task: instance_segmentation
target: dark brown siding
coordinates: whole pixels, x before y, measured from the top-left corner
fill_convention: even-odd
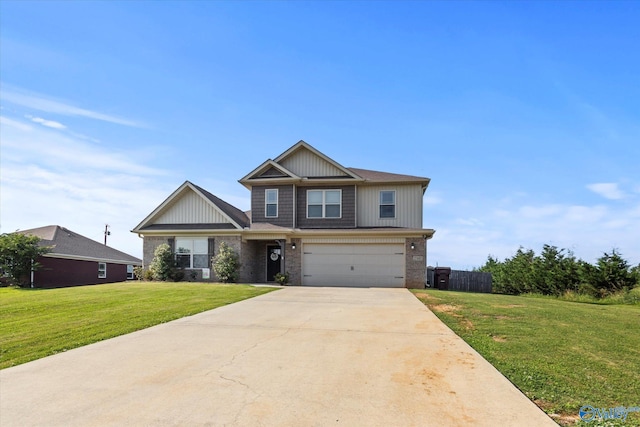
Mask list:
[[[84,261],[45,257],[41,257],[39,261],[42,266],[39,270],[34,273],[34,283],[35,287],[59,287],[118,282],[127,280],[127,266],[122,264],[115,264],[107,263],[107,278],[98,279],[98,261]]]
[[[275,185],[271,186],[256,186],[252,187],[252,193],[251,214],[253,223],[269,223],[285,227],[293,227],[293,185]],[[278,218],[265,218],[265,189],[278,189]]]
[[[355,228],[355,186],[321,186],[317,187],[297,187],[297,213],[296,217],[297,223],[297,227],[302,228]],[[317,190],[320,189],[338,189],[342,190],[342,217],[338,219],[320,219],[316,218],[310,219],[307,218],[307,199],[306,194],[307,190]]]

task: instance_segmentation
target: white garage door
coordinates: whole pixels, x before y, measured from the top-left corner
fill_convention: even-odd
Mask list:
[[[405,254],[403,244],[303,244],[303,285],[310,286],[342,286],[365,287],[404,287]]]

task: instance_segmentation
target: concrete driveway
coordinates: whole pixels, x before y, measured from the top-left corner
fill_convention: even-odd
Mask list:
[[[557,426],[486,361],[445,326],[406,289],[299,288],[291,287],[238,303],[0,371],[0,426],[95,426],[100,425],[173,426],[534,426]]]

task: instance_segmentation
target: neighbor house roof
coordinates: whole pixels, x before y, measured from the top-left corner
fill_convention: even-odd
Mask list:
[[[40,246],[50,246],[53,250],[44,256],[50,257],[74,259],[138,265],[142,263],[140,259],[108,246],[83,236],[59,225],[51,225],[32,229],[17,231],[20,233],[40,237]]]

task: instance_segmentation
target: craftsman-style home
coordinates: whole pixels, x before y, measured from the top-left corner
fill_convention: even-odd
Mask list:
[[[211,269],[211,259],[218,251],[221,242],[225,242],[235,250],[241,261],[239,281],[245,283],[273,282],[275,274],[289,272],[291,285],[318,286],[398,287],[419,288],[425,287],[426,257],[426,242],[434,235],[434,229],[423,229],[423,197],[430,178],[345,167],[301,140],[274,159],[267,160],[238,181],[251,192],[251,211],[244,212],[225,202],[206,190],[188,181],[183,184],[131,231],[143,237],[143,264],[148,267],[158,244],[168,243],[174,253],[179,266],[195,271],[199,280],[217,280]]]

